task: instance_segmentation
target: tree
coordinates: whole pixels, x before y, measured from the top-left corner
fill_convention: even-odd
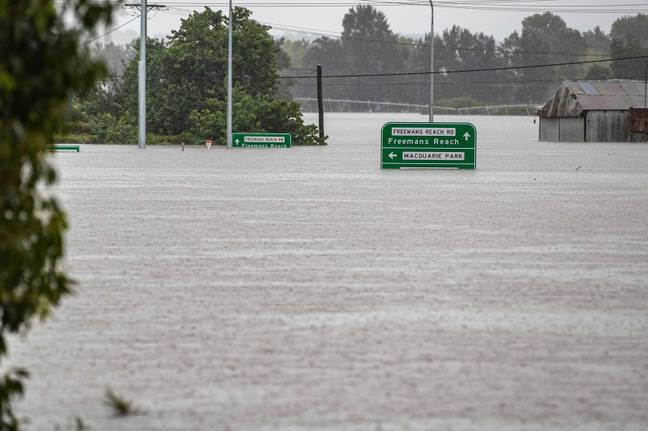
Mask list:
[[[147,57],[148,131],[160,135],[178,135],[185,134],[187,139],[196,142],[209,138],[224,142],[226,128],[220,119],[225,117],[227,91],[226,87],[227,63],[228,18],[221,12],[206,8],[200,12],[195,12],[182,21],[180,27],[164,40],[149,39]],[[281,40],[275,41],[268,32],[269,27],[252,20],[250,10],[236,7],[233,13],[233,80],[239,96],[244,97],[250,96],[260,107],[270,103],[287,116],[281,121],[272,123],[258,117],[256,122],[264,127],[254,130],[272,132],[281,131],[305,138],[310,144],[315,142],[310,138],[317,135],[312,129],[304,126],[297,106],[280,98],[278,67],[288,67],[288,57],[280,51]],[[109,136],[118,140],[120,134],[105,127],[107,121],[124,130],[135,127],[137,107],[138,61],[133,59],[128,65],[122,82],[117,84],[115,93],[109,96],[117,110],[111,117],[89,119],[96,127],[94,131],[97,136]],[[235,112],[234,128],[243,131],[251,122],[240,123],[240,118],[250,118]],[[129,132],[124,134],[121,143],[129,143],[128,138],[133,134]],[[254,108],[252,112],[260,115],[262,111]],[[107,89],[98,89],[106,95]],[[139,52],[139,42],[134,48]]]
[[[81,41],[100,23],[109,23],[112,9],[110,2],[96,3],[85,0],[68,1],[57,11],[53,0],[0,0],[0,111],[0,172],[2,176],[0,183],[0,358],[8,353],[7,334],[27,330],[34,318],[45,318],[62,297],[70,292],[72,283],[60,266],[64,250],[63,237],[67,225],[64,212],[56,199],[46,189],[56,181],[56,170],[48,163],[47,148],[53,141],[54,135],[61,127],[64,113],[72,93],[86,93],[106,71],[102,62],[91,58],[89,50]],[[18,430],[20,425],[12,410],[11,401],[23,393],[27,370],[11,370],[0,379],[0,430]],[[63,15],[76,18],[76,28],[66,28]]]
[[[306,69],[314,70],[318,63],[322,65],[326,74],[356,74],[400,72],[407,67],[415,50],[414,41],[397,35],[392,32],[384,14],[373,7],[360,5],[350,9],[343,18],[343,30],[339,39],[320,37],[312,42],[304,55],[303,64]],[[378,78],[365,77],[337,79],[326,83],[326,97],[368,101],[369,100],[408,101],[411,88],[402,77],[393,77],[387,76]],[[316,92],[312,83],[298,83],[293,90],[293,94],[311,96]]]
[[[610,35],[612,39],[610,48],[611,56],[615,58],[642,56],[648,55],[648,15],[640,14],[633,16],[628,16],[617,19],[613,24]],[[631,60],[619,61],[613,62],[610,66],[614,76],[618,78],[644,80],[646,66],[644,59],[633,59]]]
[[[569,28],[559,16],[547,12],[543,14],[536,14],[528,17],[523,20],[521,33],[514,32],[506,39],[502,47],[505,54],[512,66],[518,66],[553,63],[576,61],[582,58],[587,49],[586,42],[579,31]],[[563,79],[578,79],[583,74],[582,67],[575,65],[573,66],[549,67],[520,70],[516,72],[516,78],[523,81],[540,83],[544,81],[544,85],[532,86],[519,86],[517,92],[518,100],[528,103],[539,103],[548,98],[558,82]]]
[[[340,41],[350,73],[360,74],[373,73],[390,73],[402,71],[407,62],[408,53],[397,36],[393,33],[385,16],[382,12],[369,5],[358,5],[348,11],[343,18],[342,24],[343,28]],[[350,81],[354,93],[352,98],[360,100],[386,100],[397,101],[401,100],[402,88],[393,87],[402,77],[385,77],[379,80],[372,78],[355,78]]]
[[[435,40],[435,69],[439,71],[481,69],[502,66],[504,62],[499,54],[494,38],[483,33],[473,33],[458,26],[453,26],[452,28],[444,31],[442,35]],[[502,98],[505,94],[495,85],[484,85],[478,83],[483,82],[495,81],[505,76],[507,72],[473,72],[460,74],[438,75],[435,81],[435,93],[438,99],[452,98],[464,96],[470,96],[476,99],[507,102]],[[425,47],[422,55],[429,61],[429,48]]]
[[[598,25],[592,30],[587,31],[583,33],[583,34],[588,50],[589,54],[601,55],[601,57],[605,57],[609,56],[611,39]]]
[[[282,51],[286,53],[289,59],[290,65],[294,68],[304,68],[304,57],[310,46],[310,42],[305,39],[298,40],[282,39],[282,43],[281,47]]]
[[[341,44],[339,40],[324,36],[316,39],[311,43],[303,58],[304,69],[315,71],[317,65],[322,65],[325,73],[330,74],[348,73],[349,69],[346,63],[346,57]],[[291,92],[294,95],[308,97],[315,97],[317,93],[316,84],[314,80],[301,79],[297,81]],[[334,99],[345,96],[344,92],[347,88],[327,85],[325,91],[325,97]]]
[[[603,80],[611,78],[611,71],[609,67],[602,65],[598,64],[594,64],[587,70],[586,80]]]
[[[628,79],[643,80],[646,72],[646,64],[643,58],[615,61],[610,66],[612,74],[615,78]],[[626,40],[613,39],[611,46],[611,56],[614,58],[620,58],[642,56],[648,56],[648,48],[644,47],[638,39],[634,38]]]
[[[641,46],[648,49],[648,15],[642,14],[638,14],[634,16],[626,16],[618,19],[612,24],[610,35],[611,39],[619,41],[628,42],[634,40],[638,41]]]
[[[584,33],[568,27],[559,16],[549,13],[528,16],[523,21],[521,31],[513,33],[499,45],[492,36],[455,26],[432,38],[428,33],[421,39],[415,40],[392,33],[384,14],[370,6],[360,6],[349,10],[343,19],[343,30],[339,39],[319,38],[309,44],[303,57],[304,68],[312,70],[320,63],[327,74],[344,74],[361,75],[375,73],[395,73],[397,76],[340,78],[325,81],[326,97],[342,99],[376,100],[428,104],[429,97],[430,45],[433,41],[435,48],[435,100],[452,99],[468,96],[489,103],[539,103],[545,101],[562,79],[603,78],[611,76],[612,70],[605,67],[583,66],[578,65],[447,74],[442,72],[453,70],[482,69],[548,64],[608,57],[612,41],[609,36],[598,27]],[[291,87],[291,94],[299,96],[313,96],[314,88],[310,81],[304,80]],[[636,31],[647,33],[644,26],[631,24]],[[637,49],[632,46],[623,53]],[[407,72],[421,73],[407,75]]]

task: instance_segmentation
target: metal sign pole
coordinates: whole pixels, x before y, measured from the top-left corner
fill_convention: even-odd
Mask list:
[[[229,17],[228,40],[228,74],[227,91],[228,95],[227,108],[227,147],[231,149],[232,147],[232,117],[233,113],[232,92],[232,69],[233,71],[232,62],[232,25],[233,15],[232,0],[229,0]]]
[[[647,106],[648,108],[648,57],[644,57],[644,108],[645,110]]]
[[[430,70],[431,70],[430,79],[430,91],[429,114],[429,121],[430,123],[434,122],[434,113],[433,109],[434,99],[434,5],[432,0],[430,0],[431,12],[431,21],[430,44],[431,65]]]
[[[147,0],[141,0],[141,13],[140,17],[141,23],[140,48],[140,55],[138,83],[139,109],[139,135],[138,146],[140,149],[144,149],[146,145],[146,56],[147,34]]]
[[[323,96],[322,73],[322,66],[317,64],[317,104],[318,108],[319,128],[319,136],[320,140],[319,144],[323,145],[325,143],[324,120]]]

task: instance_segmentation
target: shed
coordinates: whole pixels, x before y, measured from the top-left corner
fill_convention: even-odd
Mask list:
[[[564,81],[553,96],[538,112],[540,119],[539,136],[541,141],[564,142],[622,142],[638,137],[632,126],[637,120],[632,118],[645,110],[631,108],[644,108],[646,83],[642,81],[622,80],[600,80],[598,81]],[[639,134],[641,140],[645,140],[648,135],[644,131]]]

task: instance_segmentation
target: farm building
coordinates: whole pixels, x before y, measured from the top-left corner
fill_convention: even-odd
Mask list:
[[[648,130],[646,121],[648,110],[644,109],[646,84],[642,81],[618,80],[606,80],[604,81],[564,81],[555,93],[554,97],[539,110],[540,124],[539,130],[540,141],[563,142],[605,142],[648,141]]]

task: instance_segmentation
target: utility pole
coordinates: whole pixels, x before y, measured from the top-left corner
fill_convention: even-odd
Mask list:
[[[323,145],[325,141],[324,122],[323,96],[322,81],[322,66],[317,64],[317,101],[318,107],[319,129],[320,145]]]
[[[429,0],[431,8],[431,19],[430,42],[430,54],[431,58],[430,75],[430,90],[429,113],[429,121],[431,124],[434,120],[434,113],[433,109],[434,101],[434,7],[433,0]]]
[[[147,17],[149,9],[159,9],[165,7],[161,5],[147,4],[147,0],[141,0],[140,4],[125,4],[126,7],[134,7],[140,9],[140,19],[141,23],[140,36],[140,60],[138,66],[138,101],[139,109],[138,126],[139,130],[138,137],[138,147],[143,150],[146,146],[146,58],[147,36]]]
[[[648,106],[648,57],[644,57],[644,108],[645,110]]]
[[[141,12],[140,19],[141,23],[140,40],[140,57],[138,73],[138,93],[139,115],[138,123],[139,127],[139,133],[138,146],[140,149],[144,149],[146,145],[146,58],[147,36],[147,16],[148,9],[147,4],[147,0],[141,0]]]
[[[232,123],[233,111],[232,77],[233,69],[232,65],[233,59],[232,52],[233,44],[232,37],[233,15],[232,0],[229,0],[228,47],[228,69],[227,92],[228,97],[227,104],[227,145],[228,149],[232,149],[232,137],[233,127]]]

